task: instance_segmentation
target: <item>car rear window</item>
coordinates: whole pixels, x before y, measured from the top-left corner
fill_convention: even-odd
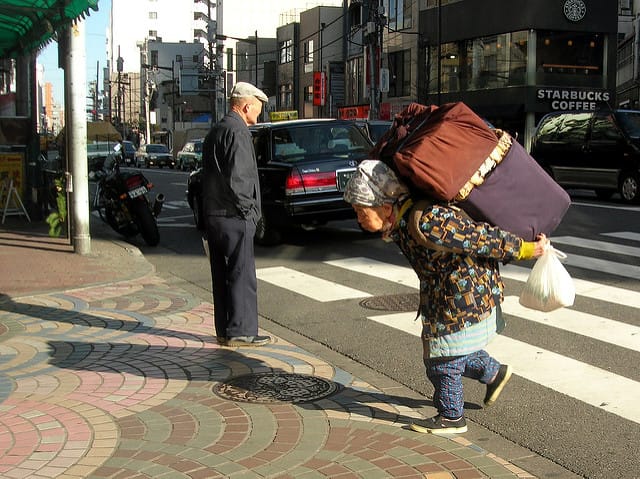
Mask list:
[[[150,144],[151,145],[147,145],[147,152],[150,153],[166,153],[168,152],[168,148],[166,146],[162,145],[158,145]]]
[[[273,137],[273,155],[278,161],[293,162],[309,157],[319,155],[341,155],[348,156],[352,154],[364,154],[371,149],[371,145],[361,131],[354,125],[332,125],[328,123],[324,125],[308,125],[274,129],[272,133]]]
[[[640,138],[640,112],[618,112],[616,116],[621,127],[631,138],[636,139]]]

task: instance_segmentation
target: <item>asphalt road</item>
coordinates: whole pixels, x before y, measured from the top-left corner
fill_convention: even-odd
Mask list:
[[[629,207],[615,201],[599,203],[591,193],[572,192],[573,205],[552,239],[554,245],[569,255],[566,264],[579,290],[573,307],[554,314],[532,315],[517,305],[517,297],[532,261],[504,267],[507,329],[490,350],[497,358],[516,365],[516,374],[496,406],[482,409],[483,388],[477,383],[465,382],[466,416],[487,430],[555,462],[579,476],[594,478],[640,478],[640,370],[637,366],[640,358],[640,206]],[[421,349],[412,320],[416,298],[415,279],[397,248],[359,230],[355,222],[348,221],[290,235],[284,244],[270,248],[256,247],[256,258],[259,281],[259,309],[265,329],[272,326],[311,338],[324,348],[384,374],[429,398],[432,392],[421,362]],[[143,170],[166,197],[165,207],[160,219],[161,242],[158,248],[148,248],[140,240],[135,243],[161,274],[169,276],[178,284],[210,301],[211,278],[207,262],[184,195],[188,173],[166,170]],[[427,398],[424,408],[433,409]]]

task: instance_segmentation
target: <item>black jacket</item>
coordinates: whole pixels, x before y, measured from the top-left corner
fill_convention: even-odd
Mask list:
[[[232,111],[222,118],[208,133],[203,144],[203,202],[205,214],[216,216],[240,217],[257,223],[261,216],[260,191],[255,152],[251,134],[246,124],[238,114]]]

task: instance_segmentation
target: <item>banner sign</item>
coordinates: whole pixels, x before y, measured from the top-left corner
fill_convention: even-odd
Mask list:
[[[326,73],[318,71],[314,71],[313,76],[313,106],[325,106],[326,88]]]

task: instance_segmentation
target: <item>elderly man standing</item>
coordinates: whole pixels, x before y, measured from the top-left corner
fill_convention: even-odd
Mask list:
[[[206,232],[209,245],[213,292],[215,329],[218,343],[229,346],[262,346],[271,342],[270,336],[258,336],[257,285],[253,240],[261,213],[260,191],[255,153],[251,135],[248,126],[256,123],[268,96],[250,83],[238,82],[231,91],[230,110],[208,133],[203,144],[203,203],[206,220]]]

